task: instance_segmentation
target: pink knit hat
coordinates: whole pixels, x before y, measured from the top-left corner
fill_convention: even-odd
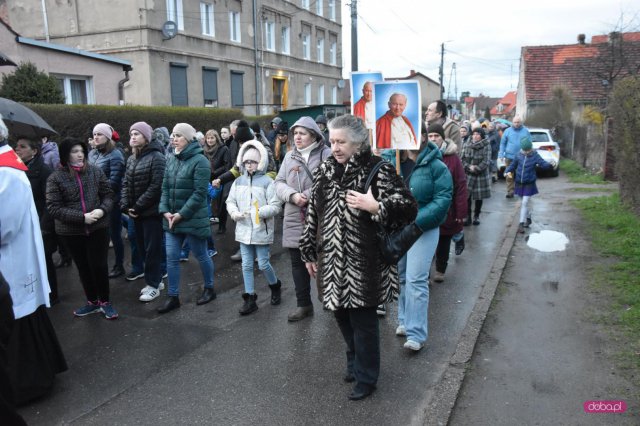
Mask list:
[[[141,121],[142,122],[137,122],[130,126],[130,131],[135,130],[142,134],[148,142],[151,142],[153,130],[150,125],[145,122]]]
[[[113,128],[109,125],[105,123],[99,123],[94,127],[93,132],[93,134],[99,133],[105,136],[109,139],[112,140],[112,136]]]

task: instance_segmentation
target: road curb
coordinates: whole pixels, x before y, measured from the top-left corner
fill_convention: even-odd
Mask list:
[[[475,304],[448,365],[438,383],[432,391],[432,398],[427,404],[424,414],[424,426],[440,426],[447,425],[455,404],[465,376],[467,366],[470,361],[481,330],[494,297],[497,286],[501,278],[510,253],[514,245],[519,221],[518,206],[514,206],[511,219],[501,235],[502,244]]]

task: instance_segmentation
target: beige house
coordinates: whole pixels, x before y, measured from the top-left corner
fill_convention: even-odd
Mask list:
[[[5,0],[9,19],[16,31],[38,40],[48,38],[55,43],[117,57],[131,62],[134,70],[124,88],[124,97],[127,104],[226,107],[242,108],[246,114],[265,114],[288,108],[336,102],[341,98],[341,13],[340,0],[256,0],[252,1],[232,0],[65,0]]]
[[[118,105],[123,99],[123,86],[126,81],[126,76],[131,68],[130,62],[125,60],[105,55],[79,50],[56,44],[22,37],[0,18],[0,44],[2,48],[2,52],[16,64],[29,61],[35,65],[39,70],[44,71],[57,78],[68,104],[107,104]],[[2,66],[0,70],[0,75],[11,73],[15,70],[15,66]]]
[[[403,77],[393,77],[385,78],[386,81],[393,81],[397,80],[400,81],[407,80],[418,81],[420,86],[422,109],[425,111],[430,104],[440,99],[440,86],[438,82],[421,73],[414,70],[410,70],[410,75]]]

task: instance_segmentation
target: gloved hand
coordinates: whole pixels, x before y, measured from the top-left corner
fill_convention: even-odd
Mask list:
[[[236,221],[236,222],[246,217],[247,215],[246,213],[238,212],[232,212],[231,215],[232,220]]]

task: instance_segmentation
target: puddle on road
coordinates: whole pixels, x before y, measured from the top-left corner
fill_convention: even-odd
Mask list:
[[[544,230],[539,233],[530,234],[528,238],[527,245],[530,247],[543,252],[549,252],[564,251],[569,240],[564,234],[556,231]]]

